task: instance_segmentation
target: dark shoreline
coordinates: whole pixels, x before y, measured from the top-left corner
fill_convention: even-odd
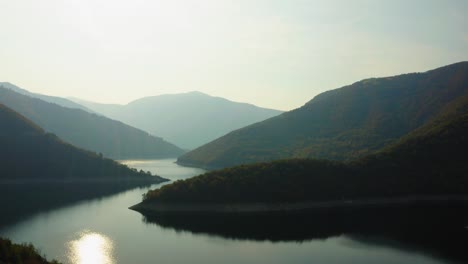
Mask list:
[[[76,183],[95,184],[99,184],[103,183],[114,184],[128,183],[131,184],[136,183],[140,184],[141,183],[156,184],[170,181],[171,180],[158,176],[150,176],[151,178],[92,178],[88,179],[84,178],[57,179],[52,178],[48,179],[47,178],[35,179],[0,179],[0,185],[5,185],[28,184],[71,184]]]
[[[178,232],[188,232],[192,234],[232,240],[265,241],[272,243],[295,242],[300,243],[308,241],[342,237],[348,238],[360,243],[388,247],[411,252],[416,252],[443,260],[443,263],[468,263],[468,255],[466,249],[468,241],[468,203],[465,201],[460,203],[412,204],[392,206],[323,208],[305,211],[265,213],[239,213],[195,214],[191,213],[167,214],[162,213],[148,214],[143,214],[142,221],[149,225],[156,225],[161,228]]]
[[[439,206],[456,204],[459,205],[468,205],[468,196],[464,195],[458,195],[454,196],[412,196],[396,198],[384,198],[368,199],[350,200],[328,201],[317,202],[313,201],[290,203],[225,203],[207,204],[160,203],[142,202],[128,208],[144,214],[258,214],[281,213],[298,213],[326,209],[340,209],[394,207],[417,206]]]
[[[194,163],[184,162],[177,159],[175,162],[176,164],[184,167],[200,169],[206,170],[207,172],[216,170],[220,170],[223,168],[221,167],[214,167],[202,166]]]

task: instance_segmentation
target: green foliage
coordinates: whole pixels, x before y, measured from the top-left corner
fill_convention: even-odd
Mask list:
[[[64,140],[72,144],[81,148],[101,153],[105,156],[117,159],[138,158],[161,158],[176,157],[185,152],[173,144],[167,142],[160,138],[152,136],[145,132],[117,121],[83,111],[79,109],[73,109],[64,107],[35,98],[20,94],[0,86],[0,104],[3,104],[19,113],[29,119],[47,131],[55,134]]]
[[[10,241],[11,240],[0,238],[0,263],[11,264],[18,264],[22,263],[29,264],[49,264],[47,263],[56,264],[60,263],[54,260],[52,261],[47,261],[45,257],[41,256],[37,249],[31,244],[15,244]]]
[[[347,168],[339,163],[328,161],[306,160],[286,160],[267,163],[261,163],[253,165],[247,165],[224,169],[219,171],[210,172],[192,179],[175,181],[173,184],[164,186],[160,189],[148,192],[145,196],[145,200],[193,202],[263,202],[272,201],[276,202],[287,201],[302,200],[306,189],[320,184],[320,193],[310,193],[307,195],[318,196],[326,194],[329,189],[334,186],[333,179],[346,173]]]
[[[409,134],[396,143],[374,154],[349,162],[303,159],[293,159],[239,166],[211,172],[191,179],[177,181],[160,189],[150,191],[144,197],[145,202],[215,203],[279,202],[312,201],[346,200],[372,198],[400,197],[418,195],[466,195],[468,188],[468,157],[465,152],[468,147],[468,106],[468,99],[455,110],[450,110],[433,121]]]
[[[351,160],[368,155],[396,141],[401,137],[432,120],[441,113],[456,104],[458,99],[468,95],[468,62],[462,62],[423,73],[408,74],[387,78],[375,78],[361,81],[345,87],[320,94],[302,107],[267,120],[230,133],[182,156],[178,159],[178,163],[211,169],[222,168],[236,165],[290,158],[306,158],[344,160]]]
[[[154,177],[147,173],[129,169],[129,168],[112,160],[103,157],[95,153],[79,149],[67,143],[63,142],[55,135],[50,133],[46,133],[40,128],[33,123],[7,107],[0,104],[0,123],[3,127],[0,131],[0,160],[2,160],[2,166],[0,166],[0,180],[44,179],[53,180],[85,180],[110,179],[115,181],[132,179],[133,180],[141,180],[150,182],[163,180],[159,177]]]

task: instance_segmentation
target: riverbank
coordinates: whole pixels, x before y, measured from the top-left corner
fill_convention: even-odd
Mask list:
[[[391,198],[384,198],[353,200],[323,201],[318,202],[314,201],[299,202],[293,203],[229,203],[207,204],[160,203],[142,202],[128,208],[144,214],[178,214],[182,213],[199,214],[240,214],[289,213],[304,212],[312,210],[327,209],[379,207],[398,206],[437,205],[454,204],[464,204],[468,205],[468,196],[407,196],[409,197]]]
[[[103,183],[108,184],[119,184],[123,183],[134,184],[139,184],[143,183],[150,184],[156,184],[170,181],[171,180],[158,176],[154,176],[151,178],[133,178],[129,177],[123,178],[58,178],[40,178],[18,179],[0,179],[0,185],[11,185],[34,184],[90,184],[99,184]]]

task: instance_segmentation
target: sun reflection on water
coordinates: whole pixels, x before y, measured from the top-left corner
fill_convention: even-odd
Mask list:
[[[114,264],[115,262],[112,255],[113,251],[113,245],[112,240],[105,236],[101,234],[94,232],[88,231],[84,231],[78,234],[78,239],[70,241],[68,246],[69,250],[68,257],[70,263],[77,264]]]

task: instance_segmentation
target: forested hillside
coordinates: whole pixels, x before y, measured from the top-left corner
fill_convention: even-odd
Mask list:
[[[140,158],[163,158],[176,157],[183,153],[183,150],[172,144],[160,138],[151,135],[143,131],[114,120],[86,112],[82,110],[63,107],[53,103],[49,103],[36,98],[17,93],[9,89],[0,87],[0,102],[26,117],[47,131],[55,134],[62,139],[78,147],[96,152],[101,153],[106,157],[117,159]]]
[[[46,133],[39,127],[33,123],[4,105],[0,104],[0,123],[2,128],[0,131],[0,159],[3,163],[0,167],[0,180],[9,182],[24,181],[100,181],[104,180],[112,182],[127,181],[161,182],[166,179],[143,172],[138,172],[116,162],[91,152],[80,149],[62,141],[56,136],[50,133]]]
[[[422,73],[412,73],[392,77],[367,79],[341,88],[320,94],[302,107],[267,120],[235,131],[188,153],[177,159],[180,164],[209,168],[222,168],[240,164],[244,164],[288,158],[308,158],[338,160],[350,160],[365,156],[397,140],[402,136],[427,123],[460,98],[468,94],[468,62],[461,62]]]
[[[468,96],[446,109],[431,122],[407,135],[394,144],[374,154],[349,162],[303,159],[286,160],[233,167],[218,171],[214,171],[185,181],[178,181],[147,193],[145,197],[145,203],[158,202],[203,203],[250,202],[332,201],[374,198],[387,198],[421,196],[468,195],[468,157],[465,152],[468,147]]]
[[[33,245],[29,244],[16,244],[7,239],[0,238],[0,263],[5,264],[14,264],[18,263],[33,264],[60,264],[56,260],[49,261],[39,253],[39,252]]]

